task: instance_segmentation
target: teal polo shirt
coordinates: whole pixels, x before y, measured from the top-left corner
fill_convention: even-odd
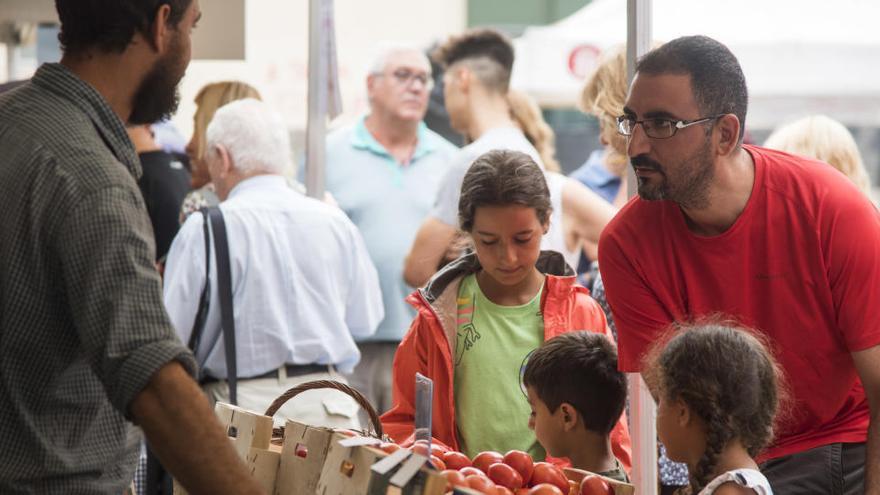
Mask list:
[[[409,164],[401,164],[373,137],[364,124],[365,116],[352,125],[331,132],[328,136],[325,174],[326,188],[361,232],[370,255],[378,272],[385,311],[385,316],[376,333],[367,340],[377,342],[392,342],[401,340],[415,315],[415,311],[404,300],[414,289],[403,281],[403,264],[418,229],[429,213],[441,181],[458,149],[424,124],[419,125],[417,147]]]

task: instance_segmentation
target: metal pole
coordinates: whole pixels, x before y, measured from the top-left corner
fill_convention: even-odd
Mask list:
[[[325,187],[325,180],[324,169],[326,150],[325,146],[327,103],[327,57],[324,51],[326,45],[324,36],[328,33],[324,25],[324,3],[331,0],[309,0],[309,58],[308,81],[308,111],[306,165],[306,189],[309,196],[318,199],[323,199]]]
[[[644,381],[639,373],[628,373],[632,445],[633,449],[633,460],[632,479],[636,489],[636,495],[656,495],[658,491],[658,465],[656,435],[656,405]],[[635,65],[638,58],[649,50],[652,43],[652,0],[627,0],[627,63],[628,81],[632,81],[635,71]],[[627,176],[627,193],[630,198],[637,193],[637,181],[632,169],[628,167]]]

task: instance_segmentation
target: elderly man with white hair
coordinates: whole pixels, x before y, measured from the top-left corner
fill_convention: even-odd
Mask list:
[[[418,227],[429,212],[440,182],[457,148],[431,130],[423,123],[433,82],[429,60],[421,50],[408,44],[385,42],[378,46],[365,80],[371,110],[353,124],[337,130],[327,137],[326,188],[363,234],[370,255],[377,268],[384,298],[385,316],[375,335],[358,341],[363,357],[350,381],[382,412],[391,406],[391,367],[395,351],[416,313],[404,300],[414,290],[403,281],[403,263]]]
[[[279,117],[260,101],[249,99],[233,102],[218,110],[207,130],[207,166],[221,203],[228,239],[235,326],[239,405],[248,409],[262,411],[284,391],[304,381],[320,379],[344,380],[336,371],[350,372],[361,357],[354,339],[372,336],[384,314],[376,272],[361,236],[350,220],[338,209],[305,196],[289,187],[281,173],[292,161],[287,129]],[[183,342],[190,339],[206,277],[204,216],[195,214],[185,222],[170,248],[166,264],[164,302]],[[213,401],[228,401],[227,371],[224,351],[215,252],[210,244],[210,304],[196,357],[204,371],[203,388]],[[309,397],[289,401],[278,415],[313,424],[337,427],[359,427],[357,404],[349,396],[331,390],[306,392]]]

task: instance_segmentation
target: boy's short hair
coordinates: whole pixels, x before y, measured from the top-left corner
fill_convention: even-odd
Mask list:
[[[514,59],[514,50],[511,41],[503,34],[493,29],[480,28],[470,30],[458,36],[453,36],[433,53],[433,59],[445,69],[459,62],[466,62],[469,67],[486,87],[503,94],[508,92]]]
[[[547,341],[529,356],[523,378],[524,385],[531,388],[552,413],[563,403],[570,403],[582,416],[586,429],[605,435],[609,434],[622,414],[626,402],[627,386],[625,375],[618,371],[618,357],[616,347],[605,335],[586,331],[577,331],[563,334]]]

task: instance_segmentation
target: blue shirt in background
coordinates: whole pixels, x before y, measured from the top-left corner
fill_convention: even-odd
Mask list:
[[[621,184],[621,178],[609,172],[604,165],[605,152],[602,148],[592,152],[585,163],[571,173],[570,177],[579,181],[603,198],[609,203],[613,203]]]
[[[409,163],[401,164],[371,135],[364,123],[366,117],[361,117],[355,124],[338,129],[327,136],[326,177],[326,189],[333,195],[339,206],[360,230],[379,276],[385,311],[385,316],[374,335],[364,340],[385,342],[400,341],[415,316],[415,312],[404,300],[414,289],[403,281],[403,264],[419,227],[430,211],[439,185],[458,149],[439,135],[432,131],[422,122],[419,127],[417,147]]]

